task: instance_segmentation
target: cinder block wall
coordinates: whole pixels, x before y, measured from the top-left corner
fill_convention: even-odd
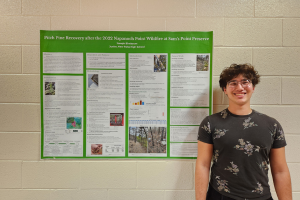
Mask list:
[[[292,178],[294,200],[300,200],[300,158],[299,154],[300,130],[299,126],[300,112],[300,1],[290,0],[181,0],[0,0],[0,199],[9,200],[19,199],[23,200],[77,199],[130,200],[134,199],[153,200],[171,200],[194,199],[194,176],[195,160],[108,160],[104,161],[90,160],[40,160],[40,108],[39,75],[39,30],[119,30],[142,31],[214,31],[214,61],[213,65],[214,99],[214,113],[224,108],[228,102],[218,87],[218,76],[223,68],[233,63],[254,63],[262,76],[262,82],[257,86],[252,102],[252,108],[277,118],[284,128],[288,145],[286,149],[287,159]],[[272,187],[275,199],[277,198]]]

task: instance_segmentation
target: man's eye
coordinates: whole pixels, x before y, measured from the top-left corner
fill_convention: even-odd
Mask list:
[[[243,81],[242,84],[245,85],[249,84],[249,82],[247,81]]]
[[[231,82],[230,85],[232,86],[236,86],[238,84],[235,82]]]

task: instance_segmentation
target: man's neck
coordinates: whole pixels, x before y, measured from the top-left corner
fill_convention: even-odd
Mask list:
[[[252,113],[252,108],[251,110],[250,105],[245,105],[241,106],[237,105],[229,105],[228,110],[232,113],[236,115],[250,115],[248,114]]]

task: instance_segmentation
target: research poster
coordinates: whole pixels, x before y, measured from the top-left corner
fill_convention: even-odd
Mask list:
[[[135,159],[153,158],[158,159],[195,159],[197,155],[197,135],[200,123],[204,118],[212,113],[212,68],[213,32],[141,32],[119,31],[48,31],[40,30],[40,61],[41,123],[41,159],[48,159]]]

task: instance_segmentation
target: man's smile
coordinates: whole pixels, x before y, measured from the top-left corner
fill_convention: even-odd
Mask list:
[[[246,95],[246,93],[232,93],[237,96],[242,96]]]

